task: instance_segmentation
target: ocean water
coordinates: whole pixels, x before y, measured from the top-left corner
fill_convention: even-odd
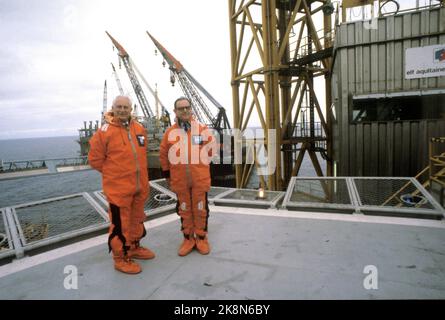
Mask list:
[[[77,142],[78,136],[64,136],[62,137],[30,138],[26,139],[0,140],[0,160],[6,161],[17,160],[34,160],[58,158],[77,157],[80,153],[80,148]]]
[[[10,180],[0,180],[0,208],[55,197],[68,195],[83,192],[92,192],[102,189],[100,174],[94,170],[84,170],[78,171],[12,179]],[[75,157],[79,156],[80,147],[77,141],[78,137],[74,136],[59,137],[34,138],[26,139],[0,140],[0,157],[3,161],[14,160],[32,160],[62,158]]]
[[[102,189],[102,186],[100,173],[94,170],[81,170],[76,171],[38,176],[26,177],[8,180],[0,180],[0,208],[10,206],[56,197],[69,195],[84,192],[94,192]]]

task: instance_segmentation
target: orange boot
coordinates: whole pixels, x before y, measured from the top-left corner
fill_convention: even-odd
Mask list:
[[[128,247],[124,245],[122,241],[117,236],[110,238],[109,242],[110,248],[112,252],[113,256],[114,264],[115,269],[121,272],[129,274],[136,274],[141,272],[142,270],[140,266],[128,256]]]
[[[141,246],[140,245],[139,241],[134,241],[131,246],[128,252],[128,256],[133,259],[142,259],[146,260],[155,258],[155,253],[149,249]]]
[[[180,247],[178,251],[178,255],[181,256],[185,256],[187,255],[192,251],[195,246],[195,239],[192,235],[188,235],[184,234],[184,238],[183,242]]]
[[[115,269],[121,272],[129,274],[136,274],[141,272],[142,270],[139,264],[134,261],[127,256],[129,255],[113,255]]]
[[[197,235],[196,240],[196,246],[199,253],[205,255],[209,253],[210,251],[210,246],[206,235],[203,236]]]

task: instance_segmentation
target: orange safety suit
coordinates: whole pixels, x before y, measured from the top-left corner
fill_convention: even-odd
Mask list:
[[[165,131],[160,148],[160,160],[164,178],[170,178],[170,189],[177,194],[177,212],[181,219],[181,229],[186,236],[195,234],[201,237],[206,236],[207,232],[209,212],[208,205],[207,196],[211,183],[209,164],[215,147],[215,139],[209,129],[205,125],[201,124],[194,119],[190,120],[190,127],[187,131],[178,124],[177,118],[176,123]]]
[[[143,224],[145,219],[144,204],[149,194],[149,189],[147,163],[147,138],[146,131],[142,125],[135,120],[130,120],[128,126],[123,125],[112,116],[113,112],[108,112],[106,116],[106,123],[96,132],[90,140],[90,150],[88,156],[89,164],[95,169],[102,173],[103,190],[109,203],[109,214],[111,223],[109,231],[109,248],[116,255],[126,255],[128,248],[134,244],[139,245],[139,240],[147,234]]]

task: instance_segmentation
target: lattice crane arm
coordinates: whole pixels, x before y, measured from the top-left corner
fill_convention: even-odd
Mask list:
[[[134,68],[134,69],[139,77],[142,81],[148,88],[150,92],[153,96],[156,100],[157,99],[161,106],[162,114],[163,116],[168,117],[169,120],[170,118],[169,113],[165,107],[165,106],[159,98],[153,89],[143,75],[139,70],[132,60],[130,59]]]
[[[230,128],[230,126],[224,108],[204,88],[184,67],[178,60],[147,31],[148,35],[169,65],[170,70],[173,72],[179,83],[186,97],[189,98],[192,103],[193,110],[199,121],[209,125],[216,129],[225,128]],[[217,117],[213,114],[204,101],[199,93],[200,90],[219,110]]]
[[[145,117],[153,118],[154,114],[143,91],[138,79],[134,71],[134,69],[130,59],[130,57],[126,50],[107,32],[105,33],[107,34],[118,51],[119,56],[123,62],[132,85]]]
[[[101,126],[104,122],[104,116],[107,111],[107,84],[106,79],[104,83],[103,100],[103,105],[101,121]]]
[[[113,74],[115,78],[118,88],[120,94],[123,95],[124,95],[124,92],[119,78],[116,70],[112,62],[111,65],[113,70]]]
[[[170,69],[177,72],[181,72],[184,68],[182,64],[164,47],[147,31],[146,32],[153,42],[169,65]]]

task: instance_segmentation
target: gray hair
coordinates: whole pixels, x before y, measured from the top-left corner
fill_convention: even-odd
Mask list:
[[[128,99],[129,103],[130,103],[130,107],[132,107],[133,104],[132,101],[131,97],[127,95],[119,95],[115,97],[113,101],[112,106],[113,108],[116,104],[116,101],[120,98],[124,98]]]

